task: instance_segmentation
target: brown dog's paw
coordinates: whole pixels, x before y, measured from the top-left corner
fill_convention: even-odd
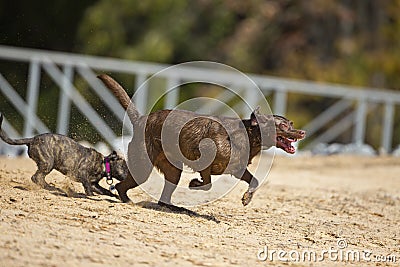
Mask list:
[[[243,196],[242,198],[242,202],[243,206],[247,206],[250,202],[251,201],[254,194],[254,192],[246,191]]]
[[[194,179],[190,181],[189,185],[189,189],[194,190],[202,190],[207,191],[211,189],[211,183],[207,184],[203,184],[199,179]]]

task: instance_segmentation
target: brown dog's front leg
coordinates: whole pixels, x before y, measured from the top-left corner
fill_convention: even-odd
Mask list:
[[[120,182],[115,185],[115,189],[117,190],[120,200],[125,203],[130,203],[131,201],[127,194],[127,192],[128,190],[137,186],[139,186],[138,185],[132,176],[131,173],[128,173],[128,175],[124,180]]]
[[[245,181],[249,184],[249,188],[248,189],[244,194],[242,198],[242,204],[245,206],[249,204],[259,184],[258,180],[246,169],[242,176],[241,177],[237,177],[239,178],[244,181]]]

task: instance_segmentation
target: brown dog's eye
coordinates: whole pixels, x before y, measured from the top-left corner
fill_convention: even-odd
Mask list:
[[[281,130],[285,130],[285,131],[289,129],[289,126],[286,124],[281,124],[280,127]]]

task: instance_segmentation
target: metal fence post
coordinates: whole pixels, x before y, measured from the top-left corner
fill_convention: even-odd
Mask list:
[[[285,116],[286,111],[287,93],[285,89],[284,88],[280,88],[282,89],[276,90],[274,98],[274,113],[280,115]]]
[[[249,88],[245,88],[245,98],[244,100],[242,112],[243,112],[243,116],[245,116],[249,115],[248,110],[252,111],[256,108],[259,101],[259,98],[257,90],[253,87],[247,87]]]
[[[134,92],[135,97],[134,101],[137,108],[140,114],[144,114],[146,113],[148,97],[148,82],[146,82],[146,75],[142,74],[138,74],[136,77],[135,88],[135,94]]]
[[[358,101],[355,119],[355,128],[353,134],[353,142],[359,145],[364,144],[365,137],[366,121],[366,115],[367,104],[364,98],[360,98]]]
[[[69,127],[70,111],[71,107],[69,98],[67,92],[70,94],[71,89],[70,86],[73,80],[73,67],[69,64],[64,66],[64,74],[62,82],[62,90],[60,90],[59,105],[58,110],[57,129],[57,133],[65,135],[69,134],[68,133]]]
[[[27,106],[25,122],[24,129],[24,136],[32,136],[34,133],[34,115],[36,115],[39,90],[40,76],[40,64],[37,59],[33,59],[30,63],[29,72],[28,84],[27,89]]]
[[[167,78],[166,95],[164,106],[165,109],[171,109],[175,108],[178,103],[179,99],[179,90],[180,92],[179,85],[179,81],[176,77],[172,76]]]
[[[383,124],[382,133],[381,145],[385,152],[390,153],[392,148],[392,140],[393,126],[394,110],[394,106],[393,102],[386,102],[385,105],[384,116],[384,120]]]

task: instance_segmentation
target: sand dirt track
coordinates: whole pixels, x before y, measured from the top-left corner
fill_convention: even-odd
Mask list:
[[[243,207],[239,199],[247,186],[241,184],[225,197],[208,205],[192,208],[193,215],[172,213],[158,207],[153,200],[139,189],[129,191],[129,195],[136,204],[127,205],[105,196],[97,196],[89,198],[61,196],[33,186],[30,179],[35,170],[34,162],[27,158],[13,159],[4,157],[0,159],[0,266],[236,266],[247,266],[288,265],[277,260],[264,262],[257,259],[257,252],[266,245],[269,249],[289,251],[294,250],[301,252],[305,250],[318,252],[337,247],[337,240],[342,239],[347,242],[347,250],[372,251],[371,262],[346,262],[351,265],[396,266],[400,263],[400,158],[373,158],[333,156],[321,157],[276,158],[267,181],[257,193],[249,206]],[[46,180],[65,190],[73,188],[79,192],[83,192],[81,184],[73,183],[54,171]],[[373,256],[397,255],[397,263],[376,263]],[[343,262],[331,261],[327,256],[322,263],[301,262],[300,265],[343,265]]]

